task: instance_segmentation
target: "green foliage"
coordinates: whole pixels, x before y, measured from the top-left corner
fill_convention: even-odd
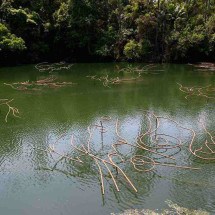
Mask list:
[[[69,16],[69,5],[63,2],[62,2],[58,10],[54,12],[56,13],[53,14],[54,21],[55,19],[56,26],[61,26],[68,23],[70,17]]]
[[[6,47],[22,50],[25,44],[27,48],[27,58],[42,60],[45,55],[52,59],[74,58],[90,57],[95,59],[98,56],[111,58],[115,60],[131,59],[133,60],[144,61],[148,60],[153,61],[195,61],[210,59],[215,60],[214,52],[215,48],[215,1],[201,0],[192,1],[172,0],[167,1],[161,0],[157,1],[129,0],[55,0],[51,1],[45,0],[3,0],[0,4],[0,21],[10,29],[11,34],[7,35],[6,39],[1,39],[1,48]]]
[[[113,56],[113,47],[111,45],[115,42],[116,38],[116,33],[114,29],[112,28],[114,27],[109,27],[107,31],[102,32],[102,36],[101,37],[98,41],[98,43],[95,49],[95,53],[98,55],[105,57],[108,57]]]
[[[22,38],[18,37],[15,35],[10,33],[10,32],[6,26],[0,23],[0,51],[3,50],[15,51],[20,50],[20,51],[26,49],[25,43]]]
[[[141,50],[142,48],[141,44],[140,44],[134,40],[129,40],[131,41],[128,41],[124,47],[124,52],[123,52],[126,57],[126,58],[131,59],[137,59],[139,58],[141,54]]]
[[[36,12],[32,12],[28,9],[17,9],[11,8],[9,11],[10,15],[20,22],[28,23],[30,24],[37,25],[37,23],[39,20],[39,16]]]

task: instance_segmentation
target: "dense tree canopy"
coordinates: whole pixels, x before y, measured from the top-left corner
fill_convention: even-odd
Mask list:
[[[44,60],[56,61],[57,60],[84,60],[89,59],[93,60],[97,59],[150,61],[165,62],[183,62],[190,61],[211,60],[215,60],[215,0],[188,0],[184,1],[180,0],[3,0],[0,4],[0,61],[10,60],[11,62],[15,61],[26,62],[36,62]]]

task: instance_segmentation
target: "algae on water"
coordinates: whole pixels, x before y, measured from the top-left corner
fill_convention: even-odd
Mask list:
[[[110,214],[113,215],[209,215],[211,214],[205,211],[199,210],[195,210],[182,207],[179,206],[171,201],[167,200],[169,201],[166,201],[167,205],[168,205],[169,209],[166,209],[160,212],[158,212],[155,210],[144,209],[142,210],[133,209],[131,210],[127,210],[122,213],[116,213],[118,214],[112,213]]]

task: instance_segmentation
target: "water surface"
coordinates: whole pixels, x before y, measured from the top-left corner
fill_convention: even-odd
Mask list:
[[[105,180],[105,196],[101,192],[100,179],[98,170],[93,160],[85,158],[85,165],[80,165],[67,161],[60,162],[54,171],[49,171],[60,156],[51,157],[47,152],[38,149],[48,149],[49,144],[54,144],[59,137],[63,135],[56,145],[56,149],[62,153],[72,153],[70,142],[73,133],[77,145],[86,144],[88,135],[87,130],[89,125],[99,124],[102,116],[110,116],[112,120],[102,122],[107,131],[102,135],[95,129],[91,144],[95,154],[105,157],[105,154],[111,150],[111,144],[118,140],[115,131],[115,123],[118,118],[120,135],[131,143],[135,145],[135,138],[142,129],[146,129],[146,120],[145,111],[174,119],[182,125],[194,129],[197,134],[196,143],[205,142],[206,135],[199,121],[204,122],[210,132],[214,135],[214,100],[197,97],[190,97],[187,101],[184,94],[179,89],[177,82],[187,86],[201,86],[214,85],[215,78],[214,73],[197,71],[194,67],[186,65],[157,65],[156,70],[148,74],[142,74],[142,80],[106,87],[100,82],[86,77],[91,75],[127,78],[133,74],[118,71],[129,64],[76,64],[68,70],[55,71],[51,74],[46,72],[41,73],[35,69],[34,65],[14,67],[0,68],[0,98],[15,99],[11,104],[19,109],[21,118],[15,118],[10,115],[6,124],[5,120],[6,107],[0,106],[0,202],[1,214],[10,215],[35,215],[39,214],[54,215],[65,214],[84,215],[95,215],[108,214],[134,208],[162,209],[167,207],[164,200],[171,200],[181,206],[196,209],[202,209],[215,214],[215,172],[214,163],[200,160],[191,155],[188,149],[191,134],[164,120],[160,131],[181,138],[183,143],[179,153],[175,151],[176,164],[202,168],[197,171],[180,169],[158,166],[151,172],[137,172],[129,162],[123,165],[123,168],[138,190],[137,194],[123,178],[115,172],[120,190],[117,192],[110,177],[106,173]],[[51,76],[55,76],[60,82],[71,81],[78,84],[57,89],[44,89],[40,91],[17,91],[3,84],[17,82],[34,81]],[[156,159],[160,162],[171,162],[167,159],[161,158],[156,155],[127,147],[122,148],[122,154],[127,155],[143,154]],[[140,64],[135,64],[131,66],[145,66]]]

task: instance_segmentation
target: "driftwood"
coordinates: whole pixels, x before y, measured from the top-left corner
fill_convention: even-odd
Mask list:
[[[199,62],[201,63],[193,64],[188,64],[194,66],[196,68],[200,71],[215,71],[215,63],[205,62]]]
[[[65,134],[61,135],[53,145],[50,145],[48,149],[44,149],[45,152],[58,155],[59,158],[51,169],[55,169],[59,162],[59,161],[66,160],[82,165],[88,165],[89,159],[95,164],[93,165],[97,170],[99,175],[102,194],[105,195],[105,180],[109,181],[111,179],[116,190],[120,191],[118,184],[118,179],[117,175],[120,174],[124,180],[132,188],[134,192],[138,191],[134,183],[124,169],[127,163],[130,163],[136,172],[150,172],[159,166],[170,168],[189,170],[198,170],[199,168],[190,166],[178,165],[175,156],[168,154],[173,150],[174,152],[177,148],[181,149],[182,144],[182,140],[167,133],[160,133],[159,129],[162,125],[164,121],[174,124],[178,129],[193,132],[192,138],[189,147],[190,152],[197,157],[202,158],[197,153],[200,153],[200,150],[197,152],[193,145],[194,143],[195,132],[191,129],[185,127],[172,119],[167,117],[157,116],[151,112],[145,111],[144,115],[147,119],[147,130],[139,133],[134,143],[130,143],[120,133],[120,126],[119,119],[116,119],[115,128],[115,134],[118,142],[112,144],[110,150],[104,151],[98,151],[93,148],[92,142],[94,133],[98,131],[102,134],[108,131],[105,127],[104,124],[106,120],[110,121],[111,117],[106,116],[102,117],[103,121],[101,120],[97,124],[88,126],[87,131],[88,137],[85,143],[74,144],[74,136],[71,137],[71,148],[75,156],[69,155],[69,153],[65,154],[59,153],[56,148],[59,141]],[[128,154],[120,153],[120,149],[124,146],[130,147],[132,149]],[[214,136],[204,127],[205,132],[209,135],[211,141],[214,145]],[[215,152],[209,144],[207,148],[211,154]],[[165,159],[165,163],[163,160],[158,161],[157,159]],[[147,156],[139,153],[147,153]],[[163,149],[162,153],[157,151]]]
[[[139,76],[128,78],[121,78],[117,77],[113,78],[110,78],[109,75],[97,77],[96,75],[94,76],[86,76],[86,77],[91,79],[94,80],[102,82],[104,87],[109,87],[109,89],[111,85],[115,85],[125,83],[137,81],[141,81],[143,80],[140,74],[137,75]]]
[[[34,67],[40,72],[50,72],[63,70],[67,69],[66,70],[70,69],[73,65],[74,64],[68,64],[64,62],[54,63],[51,64],[47,62],[43,62],[38,64]]]
[[[154,64],[150,64],[141,68],[137,67],[133,67],[129,66],[121,69],[117,67],[117,71],[118,73],[123,72],[127,73],[131,73],[135,74],[131,77],[126,78],[114,77],[109,77],[109,75],[103,76],[99,76],[95,75],[91,76],[86,76],[86,77],[91,79],[94,80],[102,82],[102,83],[104,87],[109,87],[109,89],[111,85],[116,85],[124,83],[131,83],[145,80],[142,77],[143,74],[158,74],[160,73],[155,73],[152,71],[164,71],[162,70],[152,70],[152,69],[157,66]]]
[[[66,86],[70,86],[76,83],[68,82],[56,82],[57,77],[50,76],[52,77],[44,78],[46,79],[42,79],[35,81],[29,81],[13,83],[9,84],[10,83],[4,83],[4,85],[9,86],[13,89],[21,91],[36,91],[41,90],[45,88],[49,88],[56,89],[61,88]]]
[[[192,96],[203,97],[201,98],[211,99],[215,99],[215,87],[211,86],[211,85],[203,87],[197,86],[189,87],[181,85],[183,84],[177,83],[179,86],[179,90],[184,93],[186,94],[185,99],[187,99]]]
[[[5,117],[5,122],[9,121],[8,120],[8,116],[10,115],[11,112],[13,116],[17,118],[20,118],[19,114],[19,110],[15,107],[11,106],[11,104],[14,99],[0,99],[0,106],[6,106],[8,109],[7,113]]]
[[[205,132],[210,138],[210,140],[205,140],[205,142],[199,147],[198,145],[198,147],[194,145],[195,143],[196,133],[193,129],[189,129],[192,134],[192,139],[189,146],[189,149],[192,154],[193,155],[197,158],[204,160],[212,161],[214,160],[215,162],[215,144],[214,137],[211,132],[209,132],[204,124],[205,123],[200,122]]]
[[[130,65],[126,67],[119,69],[121,68],[117,67],[117,71],[118,73],[123,72],[130,73],[145,74],[160,74],[156,72],[164,71],[165,70],[156,69],[157,65],[158,64],[149,64],[147,65],[142,67],[136,66],[130,66]]]

